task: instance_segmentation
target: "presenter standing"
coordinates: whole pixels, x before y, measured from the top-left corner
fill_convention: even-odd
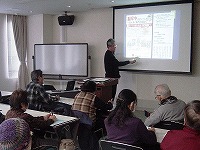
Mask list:
[[[120,78],[119,70],[119,66],[124,66],[128,64],[132,64],[136,62],[136,60],[120,61],[117,60],[114,54],[115,52],[116,47],[115,40],[113,39],[108,39],[107,44],[107,51],[105,52],[104,59],[105,75],[106,78]],[[115,96],[117,87],[117,85],[113,85],[112,88],[112,100],[114,101]]]

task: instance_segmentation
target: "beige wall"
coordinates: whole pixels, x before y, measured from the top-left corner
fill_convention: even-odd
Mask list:
[[[200,3],[196,2],[194,7],[193,38],[193,75],[176,75],[154,74],[135,74],[131,72],[122,72],[120,81],[118,87],[118,92],[124,88],[129,88],[135,91],[138,97],[138,106],[142,108],[143,107],[147,107],[152,108],[156,107],[157,103],[154,99],[154,95],[153,90],[156,85],[162,83],[167,83],[172,90],[172,94],[185,101],[186,102],[196,99],[200,99],[200,64],[200,50],[199,52],[200,46],[199,40],[200,36]],[[63,42],[85,42],[89,44],[89,53],[92,57],[91,62],[91,76],[102,77],[104,76],[104,67],[103,60],[104,54],[106,50],[106,42],[108,38],[112,37],[113,31],[112,13],[112,9],[110,8],[108,9],[101,9],[93,10],[86,12],[73,13],[75,16],[75,21],[73,25],[69,26],[62,26],[62,27],[58,25],[57,16],[52,17],[52,19],[48,19],[49,22],[53,21],[51,28],[52,28],[52,42],[56,43]],[[42,30],[41,28],[41,24],[36,24],[35,16],[30,16],[29,23],[31,34],[29,36],[30,40],[29,51],[29,60],[33,52],[33,47],[34,43],[42,43],[44,38],[39,36],[50,35],[51,37],[51,33],[43,33],[36,35],[32,35],[36,32],[34,28],[37,27]],[[29,61],[29,69],[32,65],[30,59]],[[44,27],[44,28],[48,26],[48,22]],[[50,32],[50,28],[49,30],[44,32]],[[36,17],[40,18],[40,15]]]
[[[63,32],[65,32],[65,41],[71,43],[76,42],[85,43],[85,42],[89,44],[89,56],[90,54],[92,58],[91,61],[91,75],[94,76],[104,76],[103,57],[106,50],[106,41],[107,39],[112,37],[113,32],[112,31],[112,25],[113,27],[112,20],[112,9],[106,9],[100,10],[102,9],[98,10],[95,10],[87,12],[77,13],[73,14],[75,15],[75,20],[73,25],[69,26],[61,27],[63,28]]]
[[[32,57],[34,54],[34,44],[42,44],[43,42],[43,15],[32,15],[34,16],[29,16],[28,19],[28,53],[27,51],[28,58],[27,56],[28,64],[28,69],[30,73],[33,69],[33,62]]]

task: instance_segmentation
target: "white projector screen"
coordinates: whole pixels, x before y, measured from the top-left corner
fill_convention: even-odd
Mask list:
[[[175,73],[186,74],[191,74],[191,51],[192,14],[192,3],[183,3],[179,2],[169,3],[158,3],[142,5],[122,6],[118,6],[113,8],[114,22],[114,38],[116,42],[117,46],[116,50],[115,55],[120,61],[134,59],[138,60],[135,64],[127,65],[119,68],[122,71],[149,72]]]
[[[87,77],[88,75],[88,44],[86,43],[73,43],[71,44],[67,43],[63,44],[35,44],[34,47],[34,69],[41,69],[45,75],[53,75],[72,76]]]

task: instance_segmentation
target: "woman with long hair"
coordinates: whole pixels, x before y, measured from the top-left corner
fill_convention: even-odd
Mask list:
[[[132,90],[128,89],[123,89],[119,94],[116,101],[116,106],[114,109],[105,120],[105,124],[107,132],[107,139],[112,141],[119,142],[127,144],[139,146],[146,150],[147,149],[152,149],[156,150],[158,148],[159,150],[159,146],[158,146],[154,128],[150,128],[148,129],[140,119],[134,116],[133,112],[135,109],[137,102],[137,97],[135,93]]]

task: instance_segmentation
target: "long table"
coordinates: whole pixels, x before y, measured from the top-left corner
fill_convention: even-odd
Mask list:
[[[12,92],[5,91],[1,91],[1,96],[4,97],[10,96],[12,93]]]
[[[155,133],[157,138],[157,142],[160,143],[161,143],[163,139],[169,130],[157,128],[155,128]],[[60,102],[71,105],[73,104],[74,100],[75,99],[71,98],[60,97],[59,103]]]
[[[57,119],[52,125],[51,123],[51,128],[52,126],[57,134],[59,130],[67,125],[70,125],[71,129],[72,137],[75,142],[76,140],[76,139],[79,123],[79,119],[75,117],[66,116],[62,115],[55,114]],[[39,116],[43,116],[48,114],[48,112],[37,111],[28,109],[27,108],[26,113],[30,114],[35,117]],[[1,104],[0,102],[0,109],[2,113],[3,114],[5,115],[10,108],[10,106],[6,104]]]
[[[7,100],[10,96],[12,93],[13,92],[4,91],[0,91],[1,93],[0,102],[3,103],[4,103],[8,104],[8,100]]]
[[[60,95],[59,96],[61,97],[74,98],[76,94],[80,92],[79,90],[73,90],[69,91],[61,90],[52,90],[54,91],[49,90],[47,91],[46,92],[52,96]]]
[[[60,100],[58,102],[64,103],[70,105],[72,105],[74,102],[74,98],[72,98],[60,97]]]
[[[78,121],[78,119],[74,117],[59,115],[56,114],[57,119],[58,120],[51,125],[51,126],[56,129],[56,128],[61,127],[64,125],[76,122]],[[163,139],[169,130],[162,129],[158,128],[155,128],[155,133],[157,138],[157,142],[160,143],[161,143]],[[36,117],[37,116],[43,116],[49,113],[45,112],[37,111],[28,109],[27,110],[26,112]],[[74,101],[74,99],[72,98],[60,97],[60,98],[59,102],[64,103],[70,105],[72,105]],[[9,105],[3,104],[0,103],[0,110],[2,110],[2,113],[5,114],[6,114],[6,112],[10,109]],[[75,130],[72,132],[76,132],[78,131],[74,131],[77,130],[79,126],[75,125]],[[74,135],[73,138],[76,138],[76,135]]]

